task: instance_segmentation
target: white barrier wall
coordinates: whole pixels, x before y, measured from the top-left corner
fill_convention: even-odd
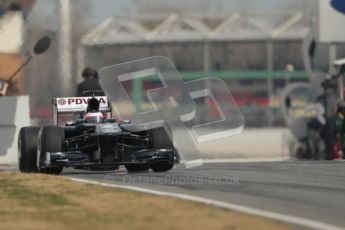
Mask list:
[[[208,142],[198,144],[201,156],[204,159],[252,159],[276,159],[285,160],[290,158],[288,146],[286,142],[290,139],[291,134],[289,130],[285,128],[269,128],[247,129],[245,128],[241,134],[234,136]]]
[[[344,10],[344,6],[345,2],[342,0],[334,0],[330,1],[324,0],[318,0],[317,5],[318,3],[318,16],[316,26],[317,24],[317,36],[319,42],[328,43],[337,43],[345,41],[345,31],[343,28],[345,21],[345,17]]]
[[[30,125],[30,119],[29,96],[22,96],[18,97],[0,97],[0,164],[18,164],[17,150],[17,146],[18,134],[21,127],[28,126]]]

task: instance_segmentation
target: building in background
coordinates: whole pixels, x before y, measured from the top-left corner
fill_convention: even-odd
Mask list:
[[[24,42],[24,22],[21,10],[18,8],[10,7],[2,11],[2,15],[0,19],[0,79],[7,81],[9,78],[22,63],[22,58],[21,53]],[[17,95],[22,93],[23,87],[23,83],[21,73],[18,73],[9,83],[9,87],[7,93],[9,95]]]
[[[0,79],[5,81],[9,79],[19,66],[23,64],[23,55],[25,52],[24,46],[25,42],[26,28],[26,24],[25,19],[35,1],[27,1],[29,0],[21,1],[13,1],[5,0],[0,2]],[[23,93],[24,85],[23,86],[22,72],[19,72],[9,83],[9,87],[6,95],[18,95]]]
[[[227,84],[236,101],[244,113],[247,127],[260,127],[270,125],[279,126],[285,124],[279,112],[279,90],[284,87],[287,77],[292,80],[306,80],[302,55],[302,45],[304,37],[310,32],[310,16],[297,11],[277,14],[242,13],[238,12],[222,15],[178,14],[164,15],[150,15],[138,17],[115,17],[107,19],[83,36],[82,43],[85,57],[83,65],[90,65],[99,68],[109,65],[120,63],[151,56],[166,56],[171,58],[186,81],[206,77],[215,77],[222,78]],[[286,71],[286,65],[294,65],[294,71]],[[142,86],[147,89],[152,87],[151,83]],[[212,110],[204,116],[213,115]]]
[[[237,2],[241,7],[231,8],[236,1],[203,1],[204,6],[195,4],[190,0],[183,4],[176,5],[173,1],[145,1],[145,4],[137,0],[119,2],[108,0],[97,1],[73,0],[71,4],[72,68],[73,73],[70,82],[70,88],[76,88],[83,67],[88,66],[99,69],[105,66],[156,55],[166,56],[172,59],[186,80],[209,76],[219,77],[226,81],[234,97],[245,116],[247,127],[283,126],[284,122],[279,110],[279,93],[286,83],[297,81],[308,81],[308,76],[302,54],[304,38],[313,27],[314,17],[313,7],[318,1],[280,1],[279,8],[269,8],[268,5],[278,5],[277,1],[269,0],[258,3],[242,0]],[[32,42],[44,34],[52,36],[52,48],[43,58],[39,57],[27,68],[30,78],[26,78],[26,90],[31,96],[30,102],[34,116],[47,116],[48,112],[41,113],[36,111],[50,111],[50,103],[52,97],[69,95],[61,82],[57,60],[59,49],[56,45],[58,41],[59,21],[59,1],[39,0],[29,17],[30,25],[28,33],[28,42]],[[315,49],[312,67],[323,74],[329,72],[329,44],[318,43]],[[337,57],[345,57],[345,44],[337,43]],[[95,25],[95,18],[106,20],[93,28],[89,25]]]

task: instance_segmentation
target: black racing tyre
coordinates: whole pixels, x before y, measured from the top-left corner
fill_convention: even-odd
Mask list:
[[[114,154],[102,154],[101,158],[101,162],[104,163],[114,163],[115,161]],[[118,165],[112,164],[114,165],[110,165],[102,166],[103,170],[116,170],[120,167]]]
[[[116,170],[120,167],[117,165],[115,165],[115,155],[117,155],[117,153],[115,150],[115,145],[113,137],[108,137],[110,138],[102,138],[99,143],[100,143],[101,155],[100,157],[101,163],[109,164],[113,164],[111,165],[105,165],[100,167],[101,170]]]
[[[173,149],[174,153],[174,161],[178,163],[180,159],[179,156],[177,149],[174,147],[172,139],[173,138],[172,131],[166,124],[164,129],[164,127],[161,127],[150,130],[151,142],[151,148],[156,149]],[[168,131],[169,133],[166,132]]]
[[[154,172],[164,172],[169,170],[173,168],[175,159],[174,160],[174,155],[175,153],[176,154],[173,143],[171,139],[172,137],[172,133],[170,129],[166,126],[165,128],[161,127],[150,130],[151,142],[151,147],[154,149],[170,149],[174,151],[174,154],[169,154],[169,161],[167,162],[154,163],[150,166],[151,168]],[[169,132],[171,133],[167,133],[167,131]]]
[[[22,172],[28,173],[33,172],[38,172],[37,165],[37,144],[40,127],[24,127],[20,129],[18,139],[18,158],[19,170]]]
[[[45,127],[44,127],[40,130],[38,147],[39,151],[39,155],[40,159],[39,164],[39,172],[49,174],[57,174],[57,175],[61,173],[63,169],[63,166],[41,167],[43,161],[45,160],[46,152],[63,152],[64,148],[64,143],[65,137],[63,128],[56,126],[47,126]]]
[[[145,164],[127,164],[126,166],[125,164],[125,169],[126,167],[127,171],[132,172],[144,172],[149,170],[150,168],[150,166]]]
[[[168,171],[172,169],[174,165],[174,154],[172,153],[167,153],[168,160],[164,162],[160,162],[151,164],[150,167],[154,172],[164,172]]]
[[[160,127],[158,128],[152,129],[150,130],[151,142],[151,147],[154,149],[174,149],[173,143],[171,139],[172,138],[172,134],[170,130],[168,129],[170,133],[168,134],[165,128],[164,127]]]
[[[174,164],[173,162],[169,162],[164,163],[158,163],[151,165],[151,169],[155,172],[165,172],[171,170],[173,168]]]

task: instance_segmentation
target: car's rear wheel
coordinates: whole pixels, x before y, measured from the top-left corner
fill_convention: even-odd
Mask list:
[[[168,162],[166,163],[158,163],[151,165],[151,169],[155,172],[164,172],[168,171],[172,169],[174,165],[173,163],[168,163]]]
[[[111,164],[102,166],[101,167],[102,170],[116,170],[120,167],[117,165],[115,165],[115,160],[116,162],[115,154],[116,156],[118,155],[115,149],[115,141],[113,137],[107,137],[109,138],[104,138],[100,139],[101,156],[100,157],[101,163],[106,164]]]
[[[144,172],[149,170],[150,168],[150,166],[145,164],[129,164],[125,165],[125,166],[127,170],[127,171],[132,172]]]
[[[45,165],[46,158],[47,154],[45,153],[63,152],[64,148],[64,138],[65,140],[64,132],[63,128],[55,126],[46,126],[41,129],[39,137],[38,150],[38,155],[39,159],[38,166],[39,172],[49,174],[59,174],[63,171],[63,166],[49,166]]]
[[[172,140],[172,134],[170,129],[162,127],[161,127],[150,130],[151,142],[152,148],[155,149],[168,149],[174,151],[174,146]],[[150,166],[153,171],[156,172],[164,172],[172,169],[173,168],[175,159],[174,158],[174,153],[171,153],[171,151],[167,151],[167,156],[168,160],[165,162],[152,163]],[[170,133],[170,136],[167,132],[167,129]]]
[[[19,130],[18,144],[18,157],[19,169],[21,172],[25,172],[27,173],[32,172],[36,172],[38,171],[37,166],[37,141],[40,128],[41,127],[24,127]]]
[[[157,128],[150,130],[151,142],[151,147],[154,149],[174,149],[173,143],[171,139],[172,138],[172,134],[170,130],[169,129],[170,135],[168,133],[164,127],[160,127],[158,128]]]
[[[170,152],[171,153],[167,153],[167,161],[163,162],[154,163],[150,165],[151,169],[155,172],[165,172],[171,170],[174,166],[174,154]]]

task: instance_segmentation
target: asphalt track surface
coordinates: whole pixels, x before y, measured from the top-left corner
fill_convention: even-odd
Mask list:
[[[123,167],[118,171],[111,171],[102,172],[68,169],[64,169],[63,175],[69,177],[83,179],[111,184],[128,185],[151,189],[158,191],[187,194],[250,207],[262,210],[309,219],[345,228],[345,161],[282,161],[278,162],[223,163],[205,164],[199,167],[187,169],[180,165],[167,173],[155,173],[151,171],[136,173],[128,173]]]

